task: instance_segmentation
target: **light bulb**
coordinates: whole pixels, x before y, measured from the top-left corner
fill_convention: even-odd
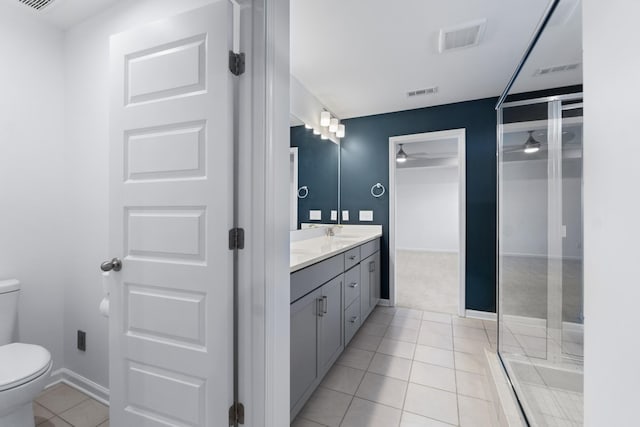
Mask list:
[[[327,129],[323,129],[321,133],[321,138],[322,140],[326,140],[329,139],[329,133]]]
[[[320,129],[314,128],[313,130],[313,134],[316,135],[320,135],[321,133]]]
[[[329,127],[329,131],[333,133],[336,133],[338,129],[339,122],[337,118],[331,118]]]
[[[320,124],[322,127],[326,127],[330,125],[331,117],[330,113],[327,111],[322,111],[320,117]]]
[[[306,123],[305,123],[305,128],[307,129],[311,129],[314,127],[310,125]]]

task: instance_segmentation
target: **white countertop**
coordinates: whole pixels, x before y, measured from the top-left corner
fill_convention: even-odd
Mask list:
[[[382,226],[366,225],[349,225],[339,226],[335,228],[335,236],[328,236],[324,235],[325,225],[318,225],[318,228],[302,230],[292,232],[290,247],[290,273],[294,272],[368,242],[382,236]],[[306,234],[310,238],[301,238]]]

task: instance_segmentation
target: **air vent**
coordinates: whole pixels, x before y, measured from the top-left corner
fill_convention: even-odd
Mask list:
[[[486,19],[476,21],[445,29],[440,29],[439,42],[439,49],[440,53],[447,51],[460,49],[475,46],[479,44],[485,31],[486,23]]]
[[[582,63],[574,63],[572,64],[568,64],[549,67],[537,69],[534,74],[534,76],[540,76],[552,74],[561,72],[572,71],[578,69]]]
[[[427,88],[415,90],[407,92],[407,97],[413,97],[427,95],[432,95],[437,93],[438,91],[438,87],[429,87],[431,88]]]
[[[21,3],[27,6],[37,10],[41,10],[45,8],[55,1],[56,0],[17,0]]]

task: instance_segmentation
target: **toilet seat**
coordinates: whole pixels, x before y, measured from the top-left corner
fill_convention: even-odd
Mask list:
[[[40,346],[36,345],[20,343],[12,343],[6,345],[0,346],[0,392],[2,392],[25,384],[33,380],[47,372],[51,364],[51,356],[48,350]]]

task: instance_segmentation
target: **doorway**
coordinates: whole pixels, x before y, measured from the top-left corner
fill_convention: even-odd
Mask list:
[[[465,316],[465,128],[447,131],[433,132],[393,137],[389,138],[390,228],[390,304],[424,310]]]

